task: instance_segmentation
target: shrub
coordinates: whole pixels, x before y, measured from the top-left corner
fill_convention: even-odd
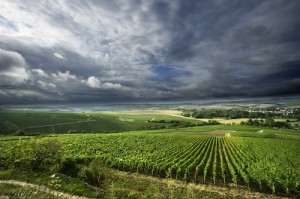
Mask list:
[[[75,160],[70,158],[66,158],[62,160],[61,164],[61,168],[60,170],[62,173],[72,177],[77,177],[80,170],[79,166],[77,165]]]
[[[105,181],[106,177],[106,174],[105,167],[101,161],[102,160],[94,159],[88,166],[84,166],[80,171],[78,175],[86,182],[92,185],[100,187]]]
[[[10,148],[5,151],[3,161],[5,166],[8,167],[18,168],[24,170],[47,170],[54,171],[58,170],[62,155],[61,150],[61,144],[58,140],[52,139],[40,139],[36,140],[32,140],[31,142],[26,142],[20,141],[16,144],[11,146]]]

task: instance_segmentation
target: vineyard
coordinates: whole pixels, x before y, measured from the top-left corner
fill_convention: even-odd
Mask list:
[[[117,135],[77,135],[63,136],[64,148],[65,156],[79,161],[99,157],[104,161],[107,166],[120,170],[140,173],[155,176],[182,180],[187,182],[216,184],[221,186],[225,185],[242,186],[275,193],[299,194],[300,188],[300,166],[299,151],[300,153],[299,141],[295,140],[272,139],[262,138],[214,137],[205,136],[150,134],[133,135],[127,134],[119,134]]]
[[[31,153],[32,149],[25,149],[27,144],[42,140],[57,140],[61,142],[63,158],[74,161],[79,164],[83,164],[96,158],[101,160],[106,166],[114,169],[164,178],[174,179],[199,184],[211,184],[219,186],[230,186],[247,188],[277,194],[300,195],[300,147],[299,139],[294,139],[250,137],[233,137],[221,135],[215,131],[209,132],[203,135],[186,132],[176,132],[172,133],[166,130],[166,132],[150,131],[126,133],[106,134],[80,134],[58,135],[40,138],[39,139],[27,137],[16,139],[13,137],[3,137],[3,141],[0,142],[1,155],[3,160],[9,160],[13,154],[18,154],[23,151],[18,161],[22,161],[23,155],[27,151]]]

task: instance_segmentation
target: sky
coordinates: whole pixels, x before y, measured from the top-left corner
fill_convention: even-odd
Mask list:
[[[168,1],[146,0],[91,0],[87,1],[77,0],[0,0],[0,104],[13,104],[103,102],[138,102],[249,98],[291,96],[300,96],[300,0],[176,0]]]

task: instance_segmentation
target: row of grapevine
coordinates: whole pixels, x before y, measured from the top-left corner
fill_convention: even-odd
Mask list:
[[[238,158],[238,153],[235,153],[235,152],[232,146],[230,141],[226,140],[227,145],[227,151],[233,166],[234,166],[235,169],[239,176],[240,177],[242,178],[243,182],[247,184],[248,188],[249,186],[249,178],[248,176],[243,169],[243,165],[244,163],[239,159]]]

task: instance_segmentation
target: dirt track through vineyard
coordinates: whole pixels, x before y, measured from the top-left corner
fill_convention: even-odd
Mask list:
[[[32,188],[37,190],[37,191],[49,193],[56,196],[63,197],[71,199],[87,199],[89,198],[77,196],[62,192],[54,190],[44,186],[28,183],[20,181],[12,180],[0,180],[0,184],[8,184],[17,185],[19,186]],[[0,199],[1,199],[2,196],[3,198],[5,197],[0,195]]]
[[[51,124],[47,125],[33,126],[21,128],[24,130],[26,129],[41,128],[47,127],[58,126],[64,125],[75,124],[82,123],[95,122],[99,120],[81,120],[83,121],[69,122],[63,123]]]

